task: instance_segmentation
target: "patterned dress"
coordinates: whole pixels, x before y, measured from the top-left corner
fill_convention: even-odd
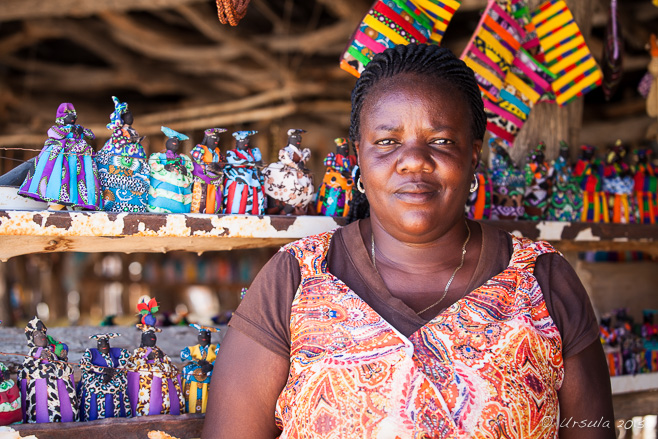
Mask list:
[[[95,139],[92,131],[79,125],[65,124],[52,126],[48,132],[48,137],[43,148],[19,190],[19,194],[43,201],[52,202],[83,209],[99,210],[102,206],[102,201],[97,167],[93,156],[94,152],[92,147],[86,142],[85,138]]]
[[[552,190],[549,199],[547,214],[547,219],[555,221],[580,221],[583,205],[583,199],[582,190],[574,178],[566,156],[561,153],[553,163],[549,173],[549,177],[552,181]]]
[[[18,387],[13,380],[9,379],[8,368],[2,363],[0,363],[0,372],[5,373],[5,379],[0,382],[0,426],[16,423],[20,423],[22,418],[20,392]]]
[[[245,150],[234,149],[227,151],[226,159],[228,163],[224,170],[224,186],[223,213],[228,214],[249,214],[260,215],[264,214],[265,206],[265,198],[263,186],[264,185],[263,176],[255,166],[256,162],[262,161],[262,156],[259,148],[249,148]]]
[[[609,218],[612,223],[636,223],[636,214],[634,194],[634,190],[635,182],[627,164],[620,161],[616,161],[604,165],[603,172],[602,188],[607,197],[607,202],[609,209]]]
[[[97,349],[86,349],[80,361],[82,376],[79,384],[80,406],[80,421],[86,421],[114,417],[131,417],[131,409],[127,392],[127,375],[125,370],[116,370],[117,368],[126,369],[130,355],[127,350],[118,348],[111,348],[109,354],[104,354]],[[115,368],[116,373],[109,382],[105,383],[103,371],[107,367]]]
[[[651,224],[655,224],[658,213],[658,176],[656,176],[656,170],[653,164],[649,162],[647,149],[641,152],[643,159],[635,165],[634,182],[635,201],[638,211],[638,223]]]
[[[218,147],[211,150],[207,145],[199,144],[192,149],[191,154],[194,164],[194,175],[193,192],[191,208],[191,213],[199,213],[214,214],[221,213],[222,205],[222,173],[216,174],[210,170],[209,164],[222,161],[222,156]]]
[[[268,201],[268,210],[273,209],[272,214],[283,213],[286,206],[296,209],[299,214],[305,213],[307,207],[314,197],[314,188],[312,174],[303,166],[310,157],[310,149],[306,148],[301,150],[295,145],[289,144],[278,151],[279,162],[269,164],[263,171],[264,193],[274,202],[272,206]]]
[[[113,212],[146,212],[150,170],[143,147],[139,141],[138,133],[129,125],[113,126],[111,136],[96,156],[96,161],[99,169],[104,205],[102,209]]]
[[[346,156],[332,152],[328,154],[323,163],[326,167],[326,171],[321,185],[318,191],[317,210],[317,214],[325,216],[346,216],[349,212],[349,203],[352,197],[352,189],[354,185],[354,181],[351,177],[352,170],[356,162],[355,156]]]
[[[51,361],[40,357],[44,351],[50,360],[56,360],[56,356],[47,348],[36,347],[28,340],[28,344],[31,348],[18,374],[21,387],[21,394],[23,413],[23,421],[27,423],[62,422],[72,422],[78,420],[78,403],[74,381],[74,372],[71,366],[64,363]]]
[[[558,394],[564,375],[560,334],[549,314],[533,270],[538,255],[556,251],[545,243],[513,237],[514,250],[509,267],[449,307],[408,338],[397,331],[346,285],[327,271],[326,257],[332,233],[328,232],[287,245],[282,251],[288,251],[300,262],[301,282],[292,304],[291,331],[291,363],[288,381],[276,403],[276,423],[282,430],[282,438],[556,438],[558,431]]]
[[[191,209],[193,181],[193,162],[187,155],[174,153],[168,150],[163,153],[154,153],[149,156],[150,176],[150,186],[148,196],[148,211],[160,213],[189,213]]]
[[[163,354],[162,358],[148,359],[148,355],[152,352],[161,352],[159,348],[141,347],[135,350],[129,361],[129,368],[136,371],[128,372],[128,393],[133,416],[143,416],[163,414],[180,415],[184,410],[184,402],[178,370],[168,357]]]
[[[598,159],[589,159],[579,158],[575,165],[573,174],[580,186],[583,194],[583,206],[580,221],[585,222],[609,222],[609,216],[607,200],[605,194],[602,189],[602,175],[601,164]]]
[[[212,370],[207,374],[202,371],[198,361],[205,360],[212,364],[214,364],[219,346],[213,344],[204,347],[199,344],[192,346],[188,346],[181,351],[181,361],[190,361],[183,369],[183,390],[185,398],[185,407],[187,413],[205,413],[207,403],[208,389],[212,375]]]

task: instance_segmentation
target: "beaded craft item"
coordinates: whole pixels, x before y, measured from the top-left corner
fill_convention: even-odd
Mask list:
[[[545,152],[546,148],[544,143],[539,143],[534,150],[531,150],[528,154],[527,162],[524,168],[525,174],[525,192],[523,200],[524,206],[524,214],[522,218],[536,221],[544,219],[545,213],[548,203],[549,194],[551,189],[551,181],[549,177],[549,166],[545,159]]]
[[[548,204],[546,215],[546,219],[556,221],[580,221],[583,207],[583,199],[582,190],[575,179],[569,161],[569,146],[564,142],[560,142],[560,149],[558,157],[554,160],[550,169],[549,176],[552,183],[552,188]]]
[[[223,128],[211,128],[204,131],[204,137],[201,143],[196,145],[191,152],[191,156],[194,163],[194,169],[193,173],[194,177],[193,192],[191,208],[191,213],[201,213],[214,214],[221,213],[222,207],[222,182],[223,176],[221,163],[224,159],[219,148],[219,134],[227,130]]]
[[[491,178],[493,187],[493,201],[491,219],[502,220],[510,220],[517,219],[523,216],[524,212],[523,197],[525,190],[525,174],[513,162],[507,151],[502,139],[492,137],[489,141],[489,146],[491,150],[492,158]]]
[[[317,204],[317,214],[325,216],[348,216],[354,183],[352,176],[352,171],[356,163],[356,157],[349,154],[349,145],[347,139],[343,138],[336,138],[334,141],[336,145],[336,152],[330,152],[324,160],[323,163],[326,168],[322,183],[318,191]]]

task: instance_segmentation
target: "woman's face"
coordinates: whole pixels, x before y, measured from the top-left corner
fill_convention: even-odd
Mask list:
[[[363,184],[370,204],[371,214],[391,235],[404,242],[421,243],[437,239],[464,217],[464,208],[483,142],[472,138],[471,117],[466,97],[457,88],[442,80],[438,81],[416,74],[401,74],[382,80],[374,85],[365,99],[360,116],[360,139],[356,142]]]

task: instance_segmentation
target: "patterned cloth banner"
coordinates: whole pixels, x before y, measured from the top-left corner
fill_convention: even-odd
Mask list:
[[[602,83],[602,73],[588,48],[571,12],[563,0],[548,0],[532,13],[532,20],[545,56],[545,65],[557,78],[552,84],[552,89],[555,94],[557,103],[562,106],[579,96],[581,96]]]
[[[475,76],[483,96],[493,103],[497,102],[500,91],[504,85],[505,79],[512,65],[517,52],[521,46],[521,42],[525,36],[525,32],[521,26],[494,1],[490,1],[469,43],[460,58],[475,72]]]
[[[387,48],[400,44],[418,43],[439,44],[447,26],[452,16],[461,3],[457,0],[377,0],[360,23],[342,56],[340,67],[344,70],[358,77],[376,53],[380,53]]]

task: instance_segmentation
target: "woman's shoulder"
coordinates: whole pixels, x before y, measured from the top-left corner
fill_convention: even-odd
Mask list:
[[[300,254],[300,252],[322,253],[326,254],[330,244],[334,236],[339,236],[349,232],[356,226],[358,231],[358,226],[355,222],[346,226],[339,227],[325,232],[307,236],[298,240],[289,243],[282,247],[280,251],[284,251],[296,256]]]

